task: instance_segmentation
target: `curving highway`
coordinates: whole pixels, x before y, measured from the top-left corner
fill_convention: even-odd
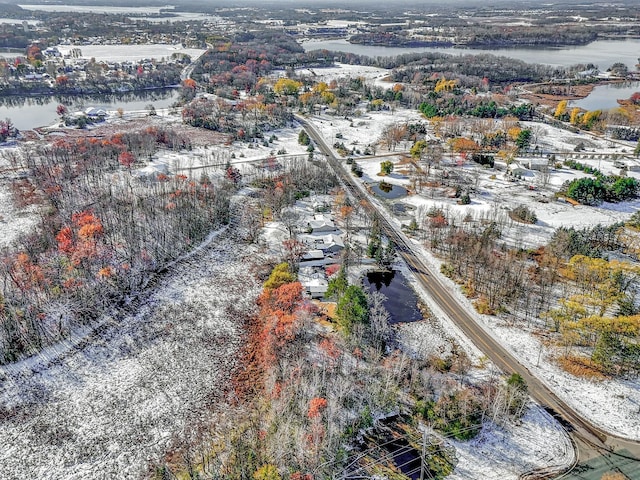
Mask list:
[[[613,436],[605,432],[584,418],[561,399],[544,383],[524,366],[486,330],[476,322],[466,309],[450,292],[414,252],[411,243],[403,233],[387,219],[388,213],[383,211],[371,200],[361,183],[355,182],[343,167],[314,125],[304,118],[296,115],[296,119],[304,126],[307,132],[327,158],[329,164],[348,190],[370,210],[377,211],[381,226],[386,234],[396,245],[399,253],[413,272],[416,278],[442,310],[481,351],[503,372],[520,374],[527,383],[530,395],[565,426],[577,447],[579,461],[584,461],[597,457],[604,453],[615,454],[621,450],[626,451],[617,455],[626,459],[630,457],[640,462],[640,443]],[[539,472],[534,478],[553,478],[554,474]]]

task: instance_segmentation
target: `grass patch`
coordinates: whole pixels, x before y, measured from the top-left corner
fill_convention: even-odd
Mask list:
[[[577,377],[592,380],[603,380],[607,378],[598,365],[590,359],[586,357],[575,355],[566,355],[558,358],[558,363],[563,370]]]

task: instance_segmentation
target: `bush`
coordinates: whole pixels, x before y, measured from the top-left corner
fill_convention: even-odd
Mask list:
[[[472,158],[472,161],[481,165],[488,165],[489,167],[493,168],[495,164],[495,160],[493,155],[481,154],[473,154],[471,158]]]
[[[606,194],[606,188],[599,179],[583,178],[571,181],[566,190],[566,195],[574,200],[586,205],[597,205],[604,201]]]
[[[493,309],[489,304],[488,300],[487,299],[483,297],[473,302],[473,305],[477,312],[481,314],[488,315],[493,315],[496,313]]]
[[[462,194],[458,202],[459,204],[464,205],[468,205],[472,202],[468,193],[463,193],[465,194]]]
[[[520,205],[511,210],[509,215],[513,220],[529,224],[535,224],[537,221],[537,217],[534,211],[524,205]]]
[[[455,276],[455,269],[452,265],[444,263],[442,263],[440,269],[441,273],[447,277],[453,279]]]
[[[577,179],[570,182],[566,188],[566,195],[571,198],[581,203],[588,205],[598,205],[603,201],[618,202],[637,197],[640,186],[635,178],[614,176],[597,176],[596,179],[587,178]]]
[[[634,212],[630,218],[626,223],[626,225],[637,229],[640,229],[640,210]]]
[[[393,172],[394,166],[393,162],[391,161],[384,161],[380,163],[381,174],[384,175],[389,175]]]
[[[469,440],[473,438],[480,432],[482,425],[482,408],[476,393],[471,389],[463,389],[452,393],[443,395],[436,401],[426,401],[419,406],[423,417],[429,420],[434,428],[459,440]]]
[[[295,275],[292,274],[288,263],[284,262],[275,266],[266,282],[264,284],[264,289],[276,289],[281,286],[287,283],[295,282]]]
[[[354,285],[350,285],[346,289],[343,295],[337,303],[336,312],[339,324],[347,335],[351,334],[355,326],[358,324],[368,323],[368,305],[366,295],[361,287]]]

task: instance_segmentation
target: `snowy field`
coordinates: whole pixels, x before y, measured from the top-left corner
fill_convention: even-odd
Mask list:
[[[364,103],[359,110],[360,115],[349,116],[347,120],[343,117],[324,114],[309,116],[308,118],[322,135],[329,145],[333,145],[335,142],[344,143],[345,147],[350,148],[354,147],[363,151],[367,145],[377,144],[380,140],[384,129],[391,125],[412,122],[427,122],[417,110],[400,109],[393,111],[367,111]],[[396,152],[408,151],[413,143],[409,141],[404,141],[396,148]],[[395,152],[388,152],[386,147],[378,146],[375,154],[380,155]],[[380,160],[378,160],[378,169]]]
[[[173,53],[180,53],[187,54],[194,58],[199,56],[206,50],[200,49],[188,48],[184,48],[180,45],[168,44],[144,44],[142,45],[58,45],[57,47],[62,54],[66,55],[70,53],[71,49],[79,48],[82,54],[81,58],[88,59],[94,58],[98,61],[113,62],[126,62],[124,61],[136,62],[145,59],[153,59],[170,58]]]
[[[312,77],[314,81],[323,81],[328,83],[332,80],[348,78],[363,78],[371,82],[385,84],[388,88],[394,84],[387,82],[383,82],[383,79],[389,76],[392,71],[385,69],[376,67],[361,65],[353,65],[340,63],[336,63],[335,66],[309,69],[307,68],[296,69],[296,74],[303,76]]]
[[[13,196],[8,186],[4,181],[0,181],[0,248],[9,246],[22,235],[31,231],[38,223],[37,208],[31,207],[24,209],[17,208],[14,204],[13,200]]]
[[[22,24],[26,22],[28,25],[33,26],[38,25],[40,22],[36,20],[28,20],[9,18],[0,18],[0,24]],[[0,50],[0,56],[2,56],[2,52]]]
[[[207,422],[215,412],[225,409],[231,371],[236,365],[241,339],[241,311],[251,311],[260,288],[246,267],[257,255],[245,249],[225,231],[193,257],[170,269],[154,288],[154,294],[129,308],[130,314],[116,313],[87,338],[78,340],[79,345],[58,345],[35,357],[0,369],[0,478],[75,479],[139,478],[144,475],[150,461],[156,460],[181,437],[190,438],[196,427],[216,429]]]

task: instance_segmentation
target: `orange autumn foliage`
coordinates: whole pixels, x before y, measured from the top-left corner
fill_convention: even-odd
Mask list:
[[[103,232],[103,228],[100,222],[93,224],[88,224],[81,227],[78,231],[78,235],[83,239],[92,239],[102,234]]]
[[[320,397],[315,397],[310,400],[307,416],[311,419],[319,417],[326,408],[327,406],[327,399]]]
[[[313,478],[314,478],[312,474],[303,474],[300,472],[295,472],[290,475],[290,480],[313,480]]]
[[[300,327],[300,313],[307,310],[302,295],[302,285],[298,282],[289,282],[275,288],[265,288],[256,302],[260,308],[256,317],[252,318],[248,326],[249,336],[242,357],[243,368],[235,381],[235,392],[241,397],[255,390],[264,388],[264,375],[274,365],[281,350],[291,341],[295,338]]]
[[[43,286],[45,282],[45,277],[41,267],[31,261],[31,259],[27,253],[20,253],[16,255],[10,268],[10,278],[20,290],[25,291],[35,288],[39,288]]]
[[[113,276],[114,272],[112,267],[108,266],[107,267],[101,268],[98,272],[97,276],[100,278],[108,278],[112,276]]]
[[[56,236],[56,241],[58,245],[58,250],[68,256],[74,265],[79,265],[84,259],[96,256],[98,251],[97,244],[97,240],[104,232],[101,221],[89,209],[72,215],[72,220],[73,226],[65,226],[60,230]]]
[[[324,338],[319,344],[320,348],[328,358],[332,360],[336,360],[340,355],[340,349],[336,346],[335,342],[328,338]]]
[[[290,314],[294,312],[300,304],[302,299],[302,286],[300,282],[286,283],[275,289],[265,289],[258,299],[258,304],[261,308],[261,313],[268,315],[273,314],[279,315],[286,314]]]

